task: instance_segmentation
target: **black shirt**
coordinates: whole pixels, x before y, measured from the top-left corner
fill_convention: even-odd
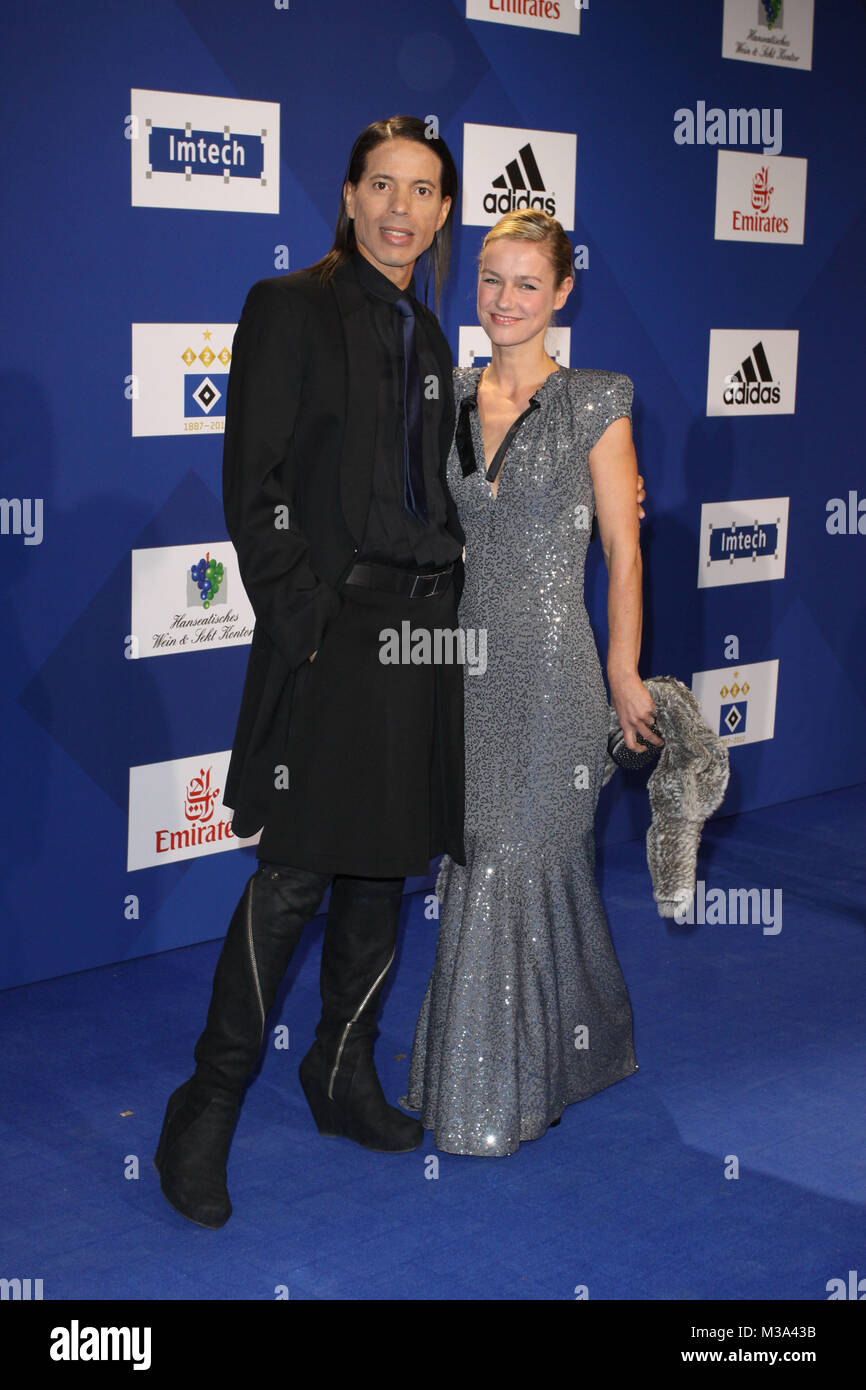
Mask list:
[[[423,470],[426,493],[428,521],[426,525],[404,508],[404,363],[402,317],[394,305],[402,291],[356,250],[351,259],[368,302],[372,343],[377,359],[377,422],[370,506],[363,541],[356,559],[420,570],[441,570],[461,556],[462,546],[446,529],[446,502],[439,475],[440,463],[439,428],[444,393],[452,389],[450,381],[441,381],[439,364],[432,347],[429,326],[420,312],[415,315],[415,339],[421,394]],[[413,280],[404,292],[415,302]]]

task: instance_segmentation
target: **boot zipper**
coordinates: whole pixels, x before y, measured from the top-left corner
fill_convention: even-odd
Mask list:
[[[333,1089],[336,1075],[338,1071],[343,1050],[350,1028],[355,1024],[378,986],[384,979],[393,961],[396,950],[396,946],[386,965],[369,990],[350,1021],[346,1024],[341,1038],[334,1065],[329,1081],[327,1096],[329,1100],[333,1100]]]
[[[251,918],[251,909],[253,885],[253,879],[251,878],[248,889],[246,915],[246,925],[251,968],[261,1017],[260,1044],[264,1036],[265,1015],[254,949]]]

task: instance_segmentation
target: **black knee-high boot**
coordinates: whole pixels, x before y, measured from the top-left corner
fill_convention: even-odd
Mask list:
[[[375,1070],[372,1053],[377,1030],[376,1015],[379,998],[395,953],[404,881],[336,877],[333,883],[322,957],[321,982],[323,1010],[314,1045],[300,1065],[299,1076],[320,1134],[350,1138],[364,1147],[383,1152],[410,1152],[423,1141],[423,1126],[386,1102]]]
[[[195,1047],[196,1071],[170,1097],[154,1162],[159,1173],[163,1193],[172,1206],[191,1221],[210,1228],[219,1228],[229,1219],[232,1209],[226,1184],[226,1163],[244,1088],[257,1060],[263,1040],[265,1022],[305,924],[318,907],[330,876],[263,862],[249,881],[232,918],[216,969],[206,1025]]]

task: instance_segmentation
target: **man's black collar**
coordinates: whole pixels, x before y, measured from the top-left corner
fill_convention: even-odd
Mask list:
[[[376,268],[359,250],[354,249],[350,257],[359,283],[366,289],[380,298],[392,304],[404,293],[416,299],[414,275],[405,291],[400,291],[396,285]]]

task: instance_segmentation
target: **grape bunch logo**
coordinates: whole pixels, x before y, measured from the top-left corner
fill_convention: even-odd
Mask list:
[[[208,553],[190,567],[187,577],[187,606],[200,604],[206,611],[213,604],[225,604],[227,600],[224,564]]]
[[[759,0],[759,10],[758,23],[768,28],[772,28],[783,23],[782,6],[782,0]]]

